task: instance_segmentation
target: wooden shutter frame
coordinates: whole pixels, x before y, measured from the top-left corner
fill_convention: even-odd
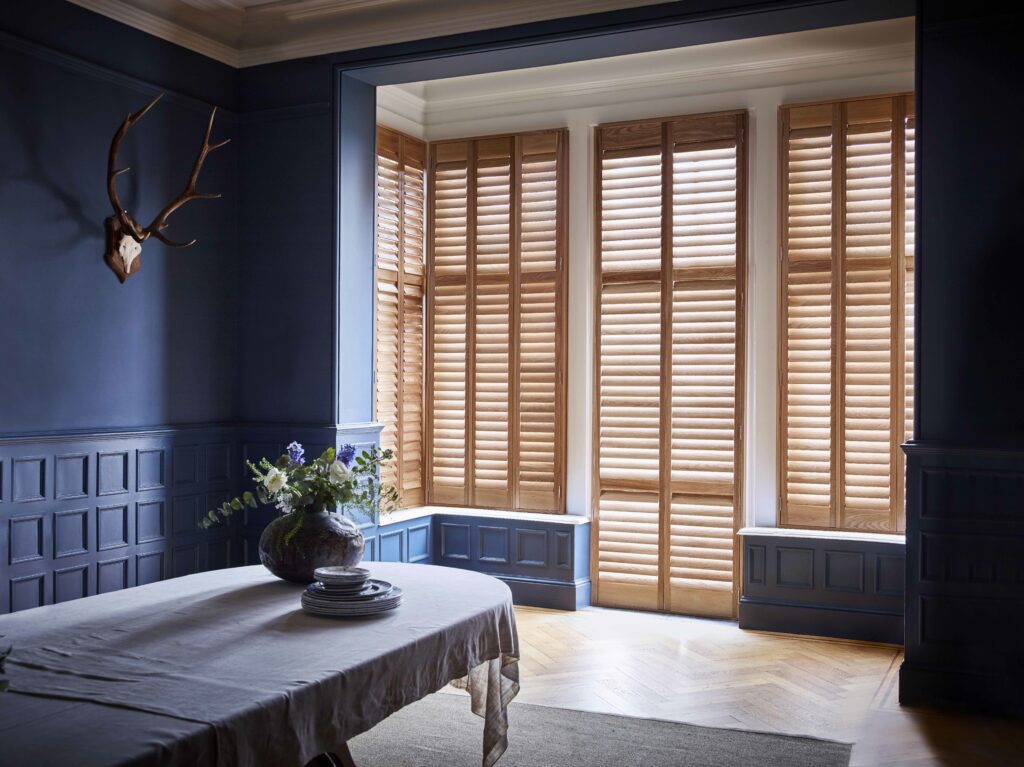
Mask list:
[[[830,108],[832,149],[831,170],[832,204],[831,283],[831,438],[829,525],[815,529],[864,532],[863,528],[844,525],[843,502],[845,451],[844,383],[845,375],[846,290],[844,282],[846,271],[845,235],[846,227],[846,141],[849,126],[847,116],[850,103],[890,99],[891,156],[890,219],[890,351],[891,355],[890,394],[890,484],[891,502],[888,529],[880,532],[901,533],[904,527],[905,484],[903,480],[905,457],[900,446],[905,438],[906,270],[907,260],[905,230],[906,214],[905,137],[907,122],[914,114],[914,92],[898,92],[836,100],[783,104],[778,107],[778,167],[777,182],[779,250],[777,391],[777,526],[785,528],[805,528],[814,526],[790,522],[787,492],[787,436],[788,344],[787,287],[789,283],[788,206],[788,157],[791,134],[790,115],[794,109],[810,107]]]
[[[600,604],[600,524],[599,503],[602,491],[600,474],[601,390],[601,307],[602,289],[605,284],[638,282],[646,278],[656,278],[661,284],[661,339],[670,341],[661,345],[660,445],[658,494],[659,498],[659,565],[658,610],[668,610],[670,584],[668,563],[671,553],[669,542],[673,491],[671,475],[671,394],[673,286],[677,280],[699,277],[720,278],[723,271],[710,267],[675,268],[672,256],[673,222],[671,212],[672,169],[675,147],[686,142],[674,142],[670,132],[673,122],[714,118],[735,121],[737,206],[736,211],[736,263],[735,267],[736,313],[735,346],[736,350],[733,500],[734,506],[733,527],[736,532],[743,524],[745,466],[744,455],[746,328],[746,298],[748,267],[748,153],[746,137],[749,123],[748,110],[730,110],[702,114],[613,122],[595,126],[593,130],[592,191],[593,327],[591,490],[591,541],[590,548],[592,601]],[[661,122],[661,264],[657,270],[603,275],[602,270],[602,162],[604,157],[603,132],[609,128],[638,126]],[[739,536],[734,534],[732,547],[733,585],[732,609],[735,616],[739,601],[742,564]]]
[[[434,409],[433,350],[435,308],[434,295],[438,282],[434,260],[435,228],[436,161],[438,148],[444,144],[465,143],[469,146],[467,161],[466,268],[467,307],[466,312],[466,382],[465,491],[462,506],[510,511],[519,511],[521,466],[519,451],[513,448],[519,437],[520,345],[515,342],[521,316],[521,282],[535,280],[534,275],[521,275],[522,218],[521,214],[522,144],[527,137],[556,134],[556,264],[554,272],[555,290],[555,391],[554,474],[557,502],[551,510],[528,509],[540,513],[564,514],[566,510],[566,451],[568,378],[566,374],[568,305],[567,277],[568,259],[569,135],[567,127],[503,134],[494,134],[436,141],[428,143],[426,168],[427,182],[426,205],[427,216],[425,290],[425,383],[423,467],[426,503],[434,504],[433,462],[430,457],[434,439]],[[511,502],[506,506],[490,506],[476,503],[473,497],[475,422],[474,384],[475,351],[476,251],[476,195],[475,173],[478,166],[477,142],[509,138],[513,143],[510,165],[511,200],[509,242],[509,489]]]
[[[396,160],[398,168],[396,189],[398,208],[398,234],[396,274],[397,298],[397,347],[396,351],[397,385],[395,396],[396,410],[395,464],[396,484],[400,494],[400,503],[404,505],[402,493],[407,489],[407,477],[402,449],[405,441],[406,419],[404,412],[405,398],[405,287],[406,271],[405,267],[406,233],[405,208],[406,204],[405,183],[407,163],[407,146],[411,144],[421,150],[423,161],[424,187],[424,207],[422,211],[426,225],[426,180],[428,156],[426,142],[386,126],[377,125],[376,132],[375,164],[379,165],[381,154],[380,146],[382,138],[388,138],[397,144]],[[378,293],[381,276],[378,263],[378,252],[379,228],[377,222],[379,214],[375,203],[374,242],[374,322],[373,326],[374,378],[378,380],[378,341],[380,304]],[[424,493],[422,444],[419,465],[420,467],[420,494]],[[379,195],[376,186],[379,177],[379,169],[375,174],[375,201]],[[423,409],[423,389],[420,394],[420,413],[422,419]],[[378,403],[375,384],[374,408],[376,417]],[[422,257],[426,266],[426,245],[424,241]],[[424,310],[426,301],[425,288],[426,274],[424,270]],[[425,424],[421,424],[421,433]]]

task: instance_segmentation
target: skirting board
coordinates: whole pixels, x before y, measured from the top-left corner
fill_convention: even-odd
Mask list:
[[[513,595],[513,600],[516,605],[573,611],[590,606],[591,583],[589,579],[568,583],[527,578],[519,578],[502,575],[495,575],[508,585]]]
[[[745,629],[802,634],[897,644],[902,644],[904,637],[904,615],[898,614],[810,605],[782,604],[743,597],[740,601],[738,613],[739,627]]]
[[[904,661],[900,669],[899,698],[901,705],[931,707],[966,711],[1005,717],[1024,718],[1024,698],[1020,692],[1024,681],[1021,674],[1001,674],[919,665]]]

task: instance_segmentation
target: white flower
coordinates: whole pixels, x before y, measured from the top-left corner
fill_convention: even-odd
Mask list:
[[[341,462],[336,460],[329,466],[329,477],[332,482],[340,484],[346,481],[349,477],[350,472]]]
[[[287,485],[287,478],[284,472],[275,467],[269,470],[264,479],[263,483],[268,492],[272,494],[276,494],[283,490]]]

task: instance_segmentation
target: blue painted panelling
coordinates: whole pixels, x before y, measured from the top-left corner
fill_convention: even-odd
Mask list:
[[[0,612],[62,601],[204,569],[234,565],[240,546],[232,542],[242,527],[237,523],[202,532],[195,525],[204,510],[237,491],[239,454],[234,428],[214,427],[143,432],[0,439],[0,479],[8,466],[16,481],[0,481],[0,522],[5,534],[0,539],[5,549],[0,564]],[[195,455],[217,455],[217,461],[196,461]]]
[[[511,587],[516,603],[575,610],[590,603],[589,557],[589,524],[570,524],[555,516],[549,521],[527,521],[510,514],[508,518],[476,517],[459,514],[436,513],[433,517],[435,534],[434,563],[483,572],[502,579]]]
[[[904,617],[903,569],[905,558],[904,543],[763,535],[743,536],[743,584],[738,616],[742,628],[899,643],[903,641]]]

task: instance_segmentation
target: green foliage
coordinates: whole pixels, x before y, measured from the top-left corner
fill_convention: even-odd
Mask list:
[[[374,523],[379,513],[387,513],[398,506],[398,490],[379,481],[380,469],[395,457],[392,449],[382,451],[375,447],[356,455],[347,468],[338,458],[338,452],[332,447],[310,463],[292,460],[286,453],[272,463],[264,457],[258,464],[246,461],[255,485],[255,495],[249,491],[210,510],[198,525],[202,530],[226,521],[235,512],[264,505],[275,505],[284,514],[299,512],[297,521],[284,540],[286,545],[300,528],[302,512],[308,509],[334,510],[338,507],[361,515]]]

